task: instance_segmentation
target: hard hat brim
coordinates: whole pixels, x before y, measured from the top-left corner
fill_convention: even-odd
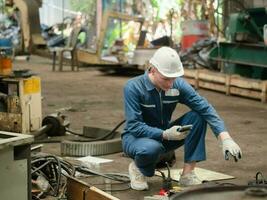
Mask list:
[[[159,66],[158,68],[158,64],[152,59],[150,59],[149,63],[153,65],[162,75],[168,78],[176,78],[184,75],[184,71],[182,63],[180,63],[181,68],[180,69],[180,70],[174,73],[167,73],[161,70]]]
[[[158,70],[162,75],[168,78],[175,78],[180,77],[184,75],[184,69],[182,69],[178,72],[169,74],[167,73],[161,72],[163,71]]]

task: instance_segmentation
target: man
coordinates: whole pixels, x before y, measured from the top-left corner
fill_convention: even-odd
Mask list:
[[[184,164],[182,173],[179,181],[181,185],[186,186],[200,184],[201,182],[193,171],[197,162],[202,161],[206,159],[205,146],[205,138],[207,122],[217,138],[221,139],[224,157],[229,153],[237,159],[241,159],[241,149],[233,140],[227,131],[223,121],[206,99],[202,97],[181,77],[184,73],[183,67],[179,57],[176,51],[168,47],[163,47],[158,49],[150,60],[150,68],[142,75],[134,78],[128,81],[125,86],[124,91],[126,125],[122,135],[123,149],[126,154],[133,159],[129,166],[129,172],[131,183],[131,188],[137,190],[143,190],[148,189],[148,185],[146,181],[146,177],[150,177],[154,175],[156,165],[160,155],[174,150],[184,145]],[[190,107],[191,111],[185,114],[177,120],[170,122],[172,114],[178,102]],[[192,125],[191,131],[178,131],[181,125]]]

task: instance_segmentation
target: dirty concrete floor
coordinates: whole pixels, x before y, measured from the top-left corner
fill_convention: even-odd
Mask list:
[[[71,123],[70,128],[80,133],[84,125],[110,129],[124,119],[122,92],[123,84],[134,75],[105,74],[94,68],[83,68],[76,72],[70,71],[70,67],[64,67],[64,72],[52,72],[50,59],[35,56],[31,56],[30,61],[14,61],[14,69],[30,69],[41,77],[42,83],[42,95],[43,99],[42,104],[43,116],[60,111],[68,116]],[[261,171],[267,176],[267,105],[255,100],[246,99],[234,96],[227,96],[223,94],[212,91],[204,90],[199,90],[199,93],[208,99],[225,121],[232,137],[236,140],[241,147],[243,152],[243,156],[242,160],[236,163],[232,161],[224,161],[220,145],[209,128],[207,133],[206,140],[207,161],[199,163],[198,166],[207,169],[228,174],[236,177],[235,179],[224,181],[242,185],[246,185],[248,181],[254,179],[256,172]],[[121,199],[143,199],[143,196],[157,194],[161,185],[161,179],[158,177],[149,178],[150,190],[140,192],[129,190],[122,192],[112,192],[113,195]],[[122,153],[118,153],[101,157],[115,160],[111,163],[103,165],[100,169],[104,172],[120,172],[127,173],[128,166],[130,159],[122,156]],[[43,151],[53,153],[59,155],[59,145],[53,144],[45,144]],[[174,167],[182,168],[183,149],[176,150],[177,161]],[[185,106],[179,104],[173,116],[176,118],[188,110]]]

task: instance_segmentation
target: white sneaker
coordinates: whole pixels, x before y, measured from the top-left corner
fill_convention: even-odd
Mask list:
[[[181,186],[187,186],[198,185],[202,183],[202,182],[197,176],[194,171],[191,171],[191,172],[184,175],[181,175],[180,178],[179,182]]]
[[[134,162],[131,162],[129,165],[129,173],[131,184],[131,188],[135,190],[146,190],[148,189],[148,185],[144,175],[141,173],[137,167]]]

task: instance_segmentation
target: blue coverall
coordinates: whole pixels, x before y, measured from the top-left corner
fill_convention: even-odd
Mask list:
[[[174,83],[171,89],[165,92],[157,90],[150,80],[147,71],[144,74],[131,79],[127,82],[124,88],[124,100],[126,124],[122,136],[123,151],[130,157],[135,160],[135,163],[142,173],[144,175],[149,177],[154,175],[156,165],[160,155],[178,148],[184,144],[184,162],[197,161],[201,161],[206,159],[205,144],[205,136],[208,122],[216,137],[221,132],[226,130],[223,120],[218,115],[213,107],[208,103],[206,99],[202,97],[181,77],[175,79]],[[186,139],[179,141],[173,141],[163,140],[162,135],[163,131],[175,125],[187,125],[192,123],[193,127]],[[178,102],[186,105],[192,110],[171,123],[171,116]]]

